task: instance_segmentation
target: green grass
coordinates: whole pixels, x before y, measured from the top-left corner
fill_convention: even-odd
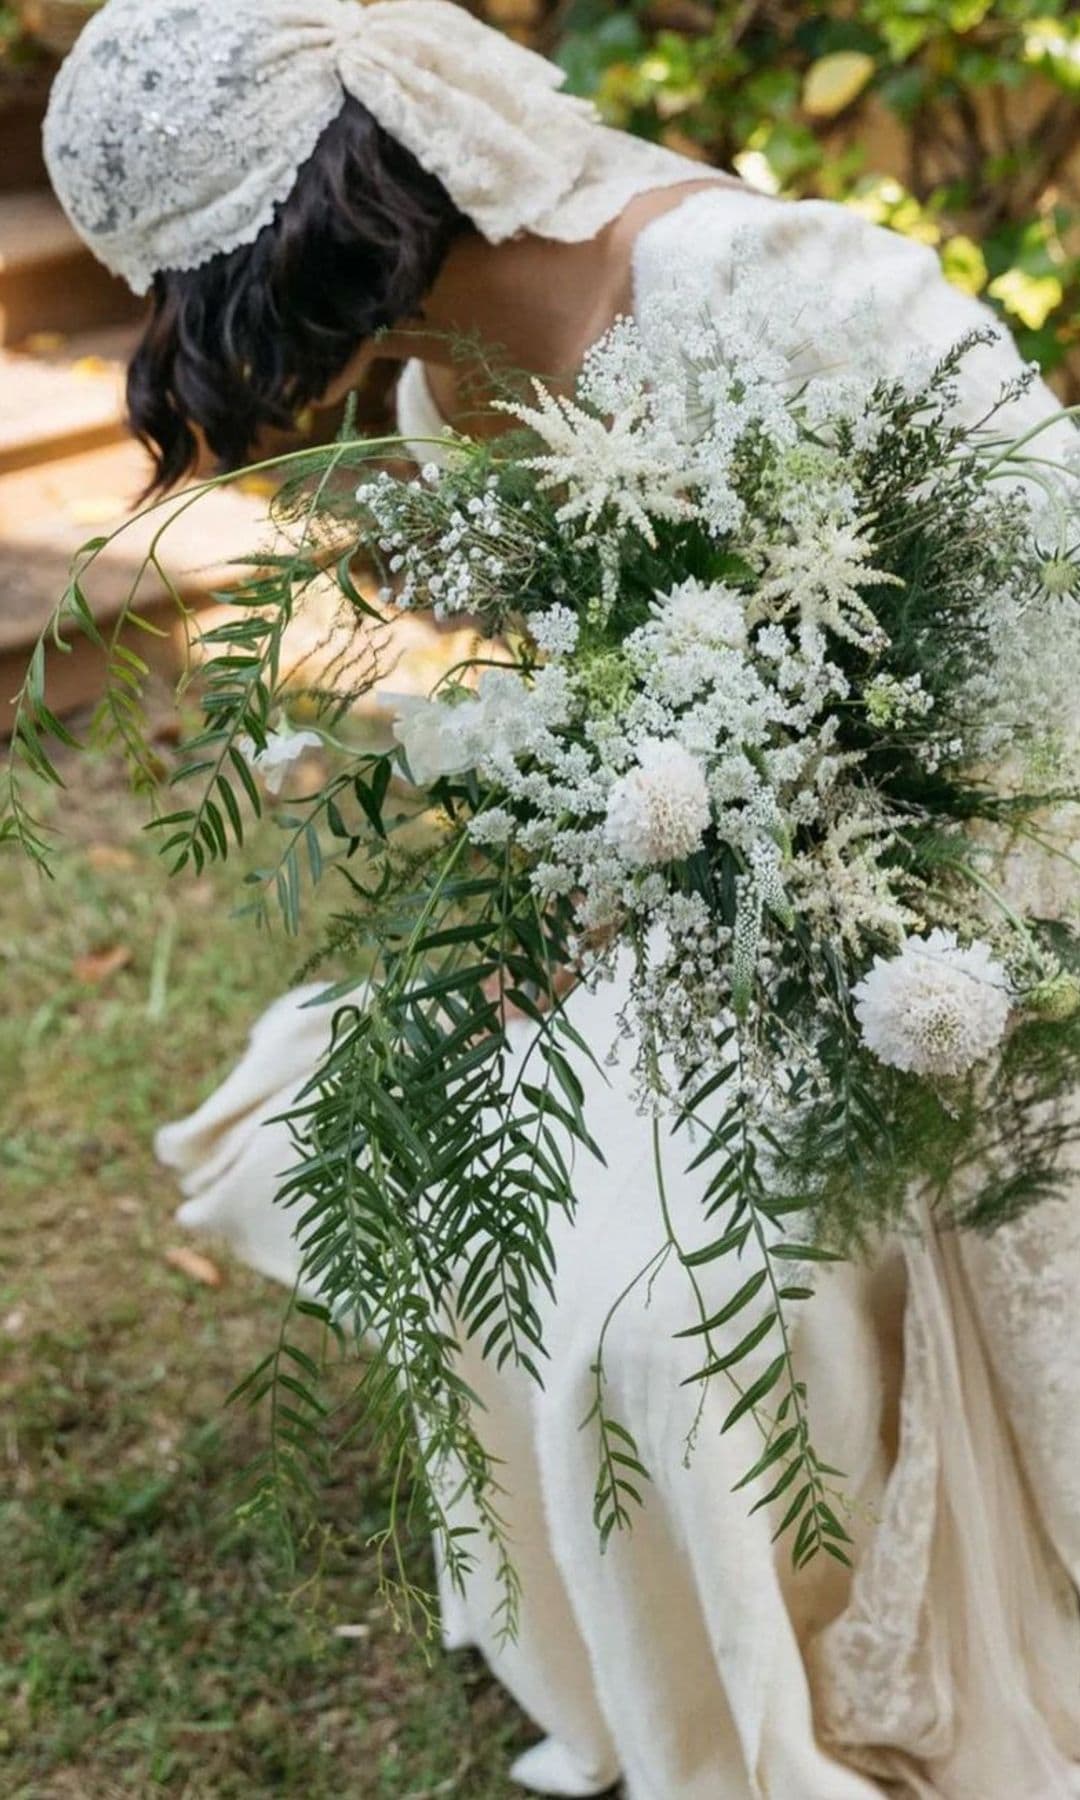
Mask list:
[[[51,884],[8,855],[0,866],[0,1601],[0,1791],[7,1800],[104,1800],[160,1792],[190,1800],[254,1800],[266,1794],[305,1800],[425,1800],[430,1795],[509,1800],[506,1761],[532,1734],[474,1658],[429,1653],[396,1632],[380,1599],[368,1541],[384,1520],[384,1488],[362,1450],[337,1461],[321,1509],[327,1533],[290,1574],[260,1518],[243,1511],[244,1474],[266,1442],[262,1417],[225,1404],[230,1389],[274,1342],[284,1295],[205,1243],[226,1277],[220,1290],[197,1285],[165,1264],[166,1249],[186,1241],[170,1220],[177,1195],[150,1153],[154,1127],[191,1109],[231,1064],[258,1009],[286,984],[315,940],[269,942],[229,916],[239,894],[237,868],[169,883],[139,827],[141,815],[108,762],[70,764],[63,842]],[[76,959],[122,946],[131,960],[96,985],[77,976]]]

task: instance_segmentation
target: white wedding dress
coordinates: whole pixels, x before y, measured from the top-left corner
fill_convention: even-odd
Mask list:
[[[546,1307],[546,1386],[464,1352],[467,1379],[485,1401],[479,1432],[501,1467],[514,1558],[525,1587],[518,1641],[497,1643],[495,1571],[480,1565],[465,1596],[444,1595],[446,1641],[480,1645],[495,1672],[548,1735],[514,1767],[514,1779],[540,1794],[595,1795],[621,1777],[629,1800],[869,1800],[887,1793],[945,1800],[1063,1800],[1080,1792],[1080,1339],[1080,1212],[1054,1201],[991,1238],[915,1235],[885,1244],[871,1266],[842,1265],[828,1272],[814,1302],[801,1310],[796,1347],[819,1450],[844,1470],[856,1556],[853,1574],[824,1556],[797,1577],[767,1509],[751,1516],[754,1490],[731,1491],[761,1450],[751,1421],[719,1434],[731,1398],[719,1383],[709,1389],[693,1455],[684,1453],[699,1390],[679,1386],[695,1364],[692,1346],[673,1337],[689,1320],[684,1278],[669,1264],[649,1291],[641,1284],[618,1313],[607,1351],[609,1412],[632,1431],[652,1478],[640,1516],[601,1553],[592,1517],[597,1447],[585,1420],[600,1326],[613,1300],[658,1247],[649,1126],[634,1110],[626,1071],[613,1070],[609,1088],[593,1073],[586,1108],[608,1166],[581,1162],[578,1223],[557,1225],[558,1305]],[[934,254],[828,203],[787,203],[721,188],[688,198],[644,229],[635,250],[637,302],[686,249],[722,285],[749,229],[770,273],[872,299],[891,361],[921,342],[945,348],[986,315],[942,280]],[[256,1025],[246,1057],[196,1114],[160,1133],[159,1155],[181,1176],[186,1224],[224,1235],[255,1268],[292,1283],[299,1264],[288,1215],[271,1203],[277,1178],[293,1158],[280,1115],[315,1066],[330,1024],[308,988],[280,1000]],[[981,417],[1019,361],[1005,343],[975,352],[964,378],[962,408]],[[601,1057],[616,1038],[620,982],[574,999],[571,1017]],[[676,1220],[686,1240],[703,1241],[697,1186],[672,1146],[667,1168]],[[401,429],[420,437],[438,427],[420,367],[411,365],[401,386]],[[708,1264],[707,1303],[716,1311],[749,1273],[745,1262]],[[1056,407],[1039,385],[1009,410],[1016,431]]]

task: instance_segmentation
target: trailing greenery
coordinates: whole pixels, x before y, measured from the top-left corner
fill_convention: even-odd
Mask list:
[[[501,1579],[501,1627],[515,1631],[517,1582],[464,1351],[543,1380],[545,1307],[555,1295],[553,1224],[572,1216],[586,1158],[600,1156],[585,1101],[594,1059],[567,1007],[574,989],[624,965],[638,1102],[653,1113],[657,1247],[612,1304],[596,1345],[591,1426],[597,1451],[595,1519],[601,1542],[630,1526],[650,1471],[609,1397],[609,1328],[632,1294],[670,1266],[684,1281],[697,1406],[685,1449],[691,1456],[714,1383],[731,1389],[720,1429],[753,1421],[762,1444],[742,1484],[803,1566],[819,1553],[847,1560],[835,1470],[817,1454],[793,1337],[818,1264],[860,1251],[883,1230],[933,1212],[936,1225],[992,1229],[1055,1192],[1078,1129],[1066,1099],[1080,1067],[1075,919],[1007,897],[1009,858],[1036,848],[1068,861],[1054,834],[1078,793],[1056,701],[1080,665],[1075,473],[1031,435],[1012,444],[992,416],[961,430],[952,407],[976,333],[927,370],[875,375],[872,338],[845,337],[859,391],[829,391],[828,319],[808,330],[792,295],[760,293],[751,264],[717,308],[676,287],[644,336],[624,321],[590,355],[575,401],[506,402],[526,429],[494,446],[463,444],[415,483],[376,466],[397,440],[356,441],[350,417],[337,444],[281,461],[275,540],[230,594],[235,614],[203,638],[202,723],[176,769],[184,803],[162,810],[142,709],[147,668],[120,636],[139,615],[139,587],[108,640],[97,629],[83,586],[104,539],[80,553],[52,633],[83,629],[105,654],[109,680],[90,735],[125,756],[171,870],[201,872],[243,850],[249,826],[270,811],[281,832],[281,855],[248,871],[251,919],[298,931],[306,889],[333,875],[346,898],[328,941],[350,968],[322,1000],[334,1009],[332,1047],[291,1117],[297,1160],[279,1199],[295,1211],[305,1294],[294,1311],[367,1348],[353,1399],[391,1474],[382,1574],[407,1618],[425,1610],[401,1548],[419,1527],[435,1531],[450,1578],[463,1583],[482,1538]],[[790,29],[784,7],[728,9],[690,56],[699,143],[741,129],[732,83],[750,54],[775,56],[774,124],[740,144],[746,170],[791,187],[828,166],[815,152],[781,174],[785,111],[846,69],[854,100],[891,60],[911,66],[944,42],[933,21],[903,37],[887,8],[863,9],[877,49]],[[320,1367],[289,1326],[240,1391],[272,1419],[256,1505],[284,1525],[324,1468],[327,1433]],[[283,636],[306,590],[330,582],[360,631],[306,703],[335,767],[318,792],[273,805],[271,775],[302,752],[283,679]],[[360,736],[351,713],[392,657],[395,609],[474,617],[488,636],[427,702],[401,702],[393,746]],[[664,86],[676,50],[635,13],[617,27],[638,34],[638,86],[615,58],[612,17],[579,15],[564,51],[578,81],[639,129],[675,116]],[[47,869],[50,851],[24,782],[59,783],[53,740],[75,747],[47,700],[43,643],[24,684],[1,837]],[[679,1235],[664,1163],[693,1131],[705,1243]],[[167,524],[216,482],[166,506],[143,567],[167,578]],[[749,1271],[715,1307],[704,1271],[737,1256]],[[949,32],[963,37],[1000,17],[990,6],[951,10]],[[774,361],[810,353],[806,378],[784,393]],[[1043,502],[1037,525],[1011,492],[1021,474]],[[509,1027],[513,1011],[533,1028],[524,1051]]]
[[[868,376],[856,395],[778,399],[745,347],[737,351],[740,432],[659,445],[685,362],[686,296],[672,293],[671,345],[636,394],[639,345],[623,324],[593,353],[578,401],[518,409],[535,435],[460,450],[416,484],[370,469],[391,444],[342,440],[294,459],[274,514],[287,543],[254,560],[231,617],[207,636],[202,726],[181,750],[175,779],[202,796],[153,820],[170,868],[202,870],[236,853],[268,804],[259,782],[293,749],[282,727],[282,636],[305,589],[330,579],[366,630],[309,701],[338,766],[314,794],[272,808],[285,846],[277,863],[251,870],[254,920],[298,929],[305,886],[336,875],[349,897],[330,939],[352,968],[322,999],[334,1012],[331,1049],[290,1118],[298,1155],[279,1200],[296,1211],[304,1293],[294,1310],[366,1348],[353,1400],[392,1480],[382,1579],[406,1619],[427,1614],[402,1550],[420,1528],[435,1531],[450,1579],[464,1583],[482,1536],[501,1582],[501,1628],[513,1634],[520,1594],[500,1512],[500,1485],[460,1356],[464,1348],[543,1380],[545,1303],[556,1293],[552,1221],[573,1214],[584,1157],[597,1156],[583,1078],[596,1055],[568,1016],[568,993],[630,947],[629,1011],[642,1099],[653,1111],[657,1248],[613,1304],[597,1343],[591,1425],[598,1451],[595,1517],[601,1541],[630,1526],[649,1474],[631,1431],[608,1404],[608,1328],[633,1291],[669,1264],[683,1276],[698,1402],[685,1453],[692,1455],[711,1385],[731,1387],[720,1429],[753,1420],[763,1443],[743,1483],[802,1566],[819,1553],[847,1560],[836,1470],[818,1455],[792,1337],[817,1265],[860,1248],[929,1194],[946,1220],[988,1230],[1054,1191],[1077,1125],[1060,1103],[1080,1060],[1074,929],[1066,920],[1022,919],[1000,898],[989,832],[1038,833],[1074,790],[1002,791],[971,763],[1010,735],[1016,623],[1043,592],[1058,606],[1053,658],[1071,668],[1074,518],[1043,457],[1029,464],[1046,490],[1049,550],[998,484],[1023,451],[951,423],[952,392],[977,339],[958,345],[923,379]],[[985,936],[1008,964],[1011,1001],[984,945],[986,1045],[956,1060],[968,1026],[946,982],[943,1049],[932,1025],[899,1069],[886,1025],[879,1056],[857,1004],[859,974],[904,966],[906,936],[927,923]],[[688,779],[680,743],[658,822],[626,812],[655,738],[618,747],[644,694],[655,733],[673,691],[718,707],[738,670],[739,738],[716,715],[707,751],[737,796],[677,841],[665,836],[670,783]],[[239,1392],[270,1411],[271,1434],[255,1504],[284,1527],[324,1473],[327,1434],[320,1368],[289,1327]],[[391,601],[423,610],[474,612],[493,635],[430,701],[405,702],[393,747],[355,739],[349,707],[376,681],[394,637]],[[21,699],[4,835],[47,866],[47,841],[24,796],[20,762],[40,780],[59,780],[47,739],[59,733],[36,656]],[[141,712],[144,665],[99,639],[113,676],[93,726],[147,788],[153,773]],[[666,1113],[694,1134],[706,1242],[683,1242],[668,1200]],[[747,280],[700,340],[701,369],[720,368],[728,331],[738,346]],[[630,412],[610,426],[629,472],[597,455],[601,401],[622,383]],[[58,620],[97,634],[82,589],[98,540],[78,560]],[[749,1273],[710,1307],[706,1271],[736,1255]],[[383,573],[377,600],[357,579],[360,546]],[[1045,718],[1025,715],[1033,757],[1051,754]],[[146,565],[162,568],[168,521],[199,492],[167,509]],[[1010,1003],[1021,1010],[999,1058],[987,1063]],[[509,1029],[512,1010],[532,1023],[524,1051]],[[915,936],[932,957],[973,956]],[[692,729],[682,698],[667,729]]]

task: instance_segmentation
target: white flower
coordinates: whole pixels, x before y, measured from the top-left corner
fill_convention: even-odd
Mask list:
[[[870,972],[852,991],[865,1045],[885,1064],[924,1075],[959,1076],[991,1054],[1004,1036],[1012,1001],[1005,972],[983,940],[960,946],[955,933],[936,929],[925,937],[911,936],[895,958],[876,958]]]
[[[800,530],[793,542],[764,544],[763,578],[756,597],[766,616],[778,620],[793,612],[799,613],[805,649],[811,644],[816,633],[823,627],[866,651],[880,650],[889,640],[861,590],[880,585],[903,586],[897,576],[874,569],[870,560],[874,549],[868,522],[826,516]]]
[[[543,612],[530,615],[528,621],[529,631],[538,647],[553,658],[559,659],[571,656],[576,648],[579,635],[579,622],[575,613],[566,605],[554,604]]]
[[[464,700],[457,704],[441,699],[427,699],[410,696],[387,696],[397,712],[393,727],[394,738],[402,747],[414,782],[421,787],[428,787],[444,776],[461,773],[474,766],[477,752],[469,716],[476,711],[476,701]]]
[[[322,740],[318,734],[308,729],[296,732],[286,730],[267,732],[265,748],[258,750],[250,736],[245,735],[237,739],[236,748],[248,763],[260,776],[268,792],[275,796],[280,793],[291,767],[301,759],[307,749],[321,748]]]
[[[902,679],[887,672],[880,672],[868,683],[864,691],[864,702],[870,723],[878,729],[904,725],[912,718],[923,717],[933,709],[934,697],[924,690],[921,672]]]
[[[741,596],[723,583],[706,584],[692,578],[679,584],[666,595],[659,594],[649,611],[671,647],[688,648],[698,645],[744,647],[746,640],[745,606]]]
[[[548,696],[539,681],[531,691],[511,669],[495,668],[485,671],[474,694],[456,694],[427,699],[398,695],[386,696],[396,713],[393,731],[395,739],[403,747],[412,777],[419,787],[429,786],[443,776],[458,774],[487,762],[515,756],[526,749]]]
[[[496,667],[485,670],[478,681],[474,724],[478,749],[485,759],[501,760],[518,755],[530,747],[543,706],[535,685],[531,688],[510,668]]]
[[[636,528],[650,544],[655,543],[653,518],[681,520],[693,513],[684,493],[691,472],[687,468],[666,466],[664,453],[674,447],[661,445],[657,432],[643,430],[643,399],[607,419],[597,418],[568,398],[554,396],[534,381],[538,407],[496,402],[498,408],[510,412],[533,430],[547,446],[547,453],[528,459],[524,465],[539,472],[541,489],[565,487],[569,496],[556,511],[561,524],[582,520],[588,532],[607,511],[621,527]]]
[[[699,848],[710,817],[705,771],[699,761],[674,740],[645,739],[638,748],[638,764],[616,782],[609,798],[605,831],[606,839],[627,864],[640,867],[687,858]]]
[[[496,847],[506,844],[513,835],[517,822],[513,814],[505,807],[493,806],[470,819],[467,829],[471,840],[476,844]]]

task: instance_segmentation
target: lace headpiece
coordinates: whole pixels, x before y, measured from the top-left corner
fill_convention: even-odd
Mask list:
[[[524,229],[566,241],[587,239],[618,212],[634,192],[708,173],[669,152],[613,133],[600,124],[590,104],[559,92],[564,76],[553,64],[477,21],[450,0],[227,0],[110,0],[87,26],[55,81],[43,135],[50,176],[73,224],[101,261],[142,294],[159,270],[196,268],[215,255],[253,241],[285,199],[322,133],[352,95],[446,187],[457,206],[491,242],[499,242]]]

